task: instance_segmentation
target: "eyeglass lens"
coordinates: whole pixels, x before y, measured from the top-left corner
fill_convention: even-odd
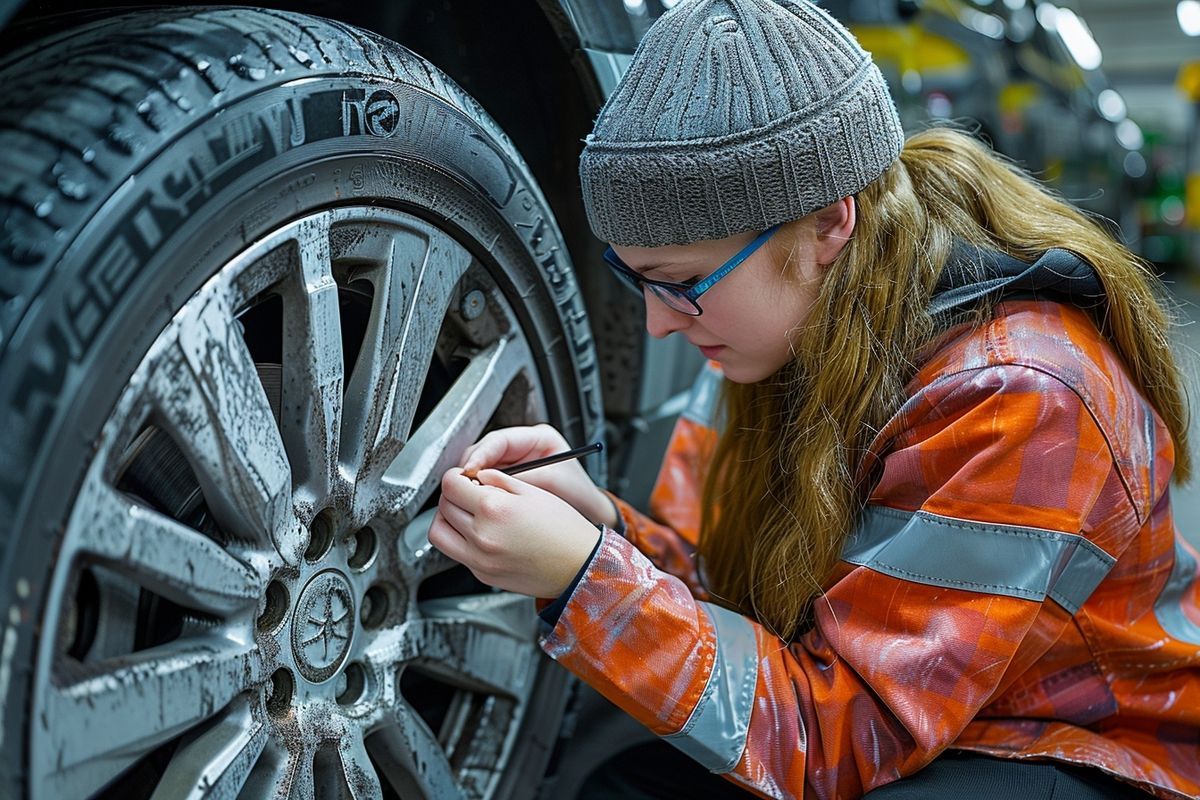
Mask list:
[[[670,308],[681,313],[692,315],[698,315],[700,310],[697,304],[678,290],[644,281],[634,272],[626,266],[617,264],[609,259],[609,265],[627,287],[642,297],[647,288],[662,302]]]
[[[673,310],[690,315],[697,315],[699,310],[696,304],[691,300],[677,291],[669,288],[652,284],[646,284],[659,300]]]

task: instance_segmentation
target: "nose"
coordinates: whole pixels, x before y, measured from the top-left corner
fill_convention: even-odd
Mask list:
[[[672,309],[646,288],[644,292],[644,299],[646,311],[646,329],[651,336],[661,339],[674,332],[682,330],[692,323],[692,317]]]

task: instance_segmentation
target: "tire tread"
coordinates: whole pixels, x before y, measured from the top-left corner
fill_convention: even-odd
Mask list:
[[[373,36],[336,22],[286,12],[245,9],[171,9],[142,12],[103,20],[54,35],[4,61],[7,102],[0,110],[0,175],[21,175],[23,180],[0,182],[0,207],[20,207],[42,223],[40,257],[31,262],[12,255],[31,234],[18,231],[14,216],[0,218],[0,294],[10,299],[0,308],[0,354],[40,289],[52,275],[59,255],[119,183],[119,176],[131,174],[182,129],[215,112],[218,102],[312,73],[351,72],[361,62],[436,92],[442,88],[427,70],[411,68],[421,60],[413,56],[400,65],[387,58]],[[86,197],[83,201],[66,193],[55,170],[72,172],[71,190]],[[35,210],[48,201],[53,211],[39,216]],[[83,155],[90,150],[96,156],[88,163]]]

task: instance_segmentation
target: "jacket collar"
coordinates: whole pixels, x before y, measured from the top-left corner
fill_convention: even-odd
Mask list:
[[[1051,296],[1082,308],[1092,308],[1103,304],[1105,299],[1104,288],[1094,268],[1080,257],[1066,250],[1055,248],[1047,250],[1034,263],[1028,263],[996,250],[979,248],[957,240],[937,283],[928,309],[933,317],[955,309],[960,310],[985,297],[1001,298],[1017,294],[1032,294],[1038,296]]]

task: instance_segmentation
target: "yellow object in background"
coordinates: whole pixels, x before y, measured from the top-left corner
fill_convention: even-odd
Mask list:
[[[913,70],[923,76],[968,71],[972,64],[966,50],[948,38],[927,31],[914,24],[901,26],[866,25],[850,26],[863,48],[870,52],[876,61],[893,64],[901,75]]]
[[[1024,81],[1008,83],[1001,89],[998,99],[999,110],[1003,113],[1021,113],[1040,98],[1041,91],[1038,85],[1031,82]]]
[[[1194,102],[1200,102],[1200,61],[1193,61],[1182,65],[1177,76],[1176,87]]]

